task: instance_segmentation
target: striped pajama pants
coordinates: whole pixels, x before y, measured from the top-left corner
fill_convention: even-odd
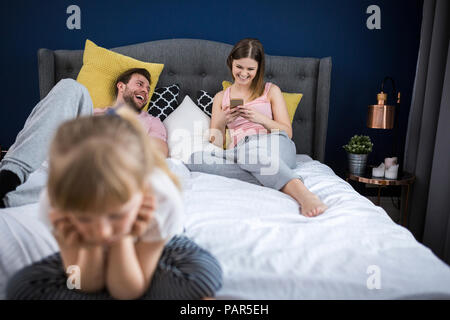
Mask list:
[[[222,270],[217,260],[207,251],[203,249],[185,236],[174,236],[166,245],[162,253],[148,290],[139,300],[182,300],[200,299],[206,297],[213,297],[216,291],[222,287]],[[7,288],[7,299],[24,300],[109,300],[113,299],[106,290],[94,293],[85,293],[76,289],[68,289],[67,284],[67,277],[61,257],[59,253],[54,254],[19,271],[9,280]]]

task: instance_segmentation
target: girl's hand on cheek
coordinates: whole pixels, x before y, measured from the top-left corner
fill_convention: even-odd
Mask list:
[[[72,247],[76,247],[81,246],[82,242],[82,238],[75,226],[72,224],[68,215],[61,213],[57,211],[52,211],[49,216],[51,222],[54,227],[53,234],[59,244],[63,246]]]
[[[144,195],[142,203],[137,214],[136,221],[135,221],[131,231],[131,235],[135,237],[139,237],[143,235],[147,230],[150,223],[153,219],[153,213],[156,208],[156,200],[149,190]]]

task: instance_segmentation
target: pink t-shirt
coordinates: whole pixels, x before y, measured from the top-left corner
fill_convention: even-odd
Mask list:
[[[167,142],[167,131],[164,125],[159,118],[151,116],[147,112],[143,111],[138,115],[139,122],[140,121],[148,135],[162,140]],[[109,108],[94,108],[94,115],[101,115],[105,113]]]
[[[267,134],[268,130],[260,124],[252,122],[242,117],[237,117],[234,121],[228,124],[228,128],[230,129],[231,143],[229,148],[233,148],[238,142],[246,136],[254,134],[258,134],[263,133]],[[253,109],[265,115],[271,119],[273,119],[271,104],[267,96],[270,88],[272,84],[268,82],[265,85],[265,90],[261,96],[243,105],[249,106]],[[225,90],[223,97],[222,104],[222,108],[230,105],[230,96],[231,86]]]

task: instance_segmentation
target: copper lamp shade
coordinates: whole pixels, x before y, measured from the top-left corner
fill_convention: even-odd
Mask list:
[[[385,104],[387,100],[387,94],[382,91],[377,94],[377,98],[378,102],[376,105],[368,105],[367,127],[371,128],[382,129],[392,129],[394,126],[395,107]]]

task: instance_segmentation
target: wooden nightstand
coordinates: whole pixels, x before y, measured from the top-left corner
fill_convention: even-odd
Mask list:
[[[402,188],[406,188],[406,204],[403,212],[400,217],[400,224],[406,227],[407,223],[408,197],[409,199],[410,186],[415,182],[415,177],[412,173],[404,172],[400,173],[397,179],[378,178],[372,177],[371,170],[370,166],[364,175],[357,175],[346,173],[346,181],[349,182],[349,180],[358,182],[366,184],[376,185],[378,188],[378,192],[377,205],[380,206],[380,200],[381,188],[385,187],[394,186],[401,186]]]

